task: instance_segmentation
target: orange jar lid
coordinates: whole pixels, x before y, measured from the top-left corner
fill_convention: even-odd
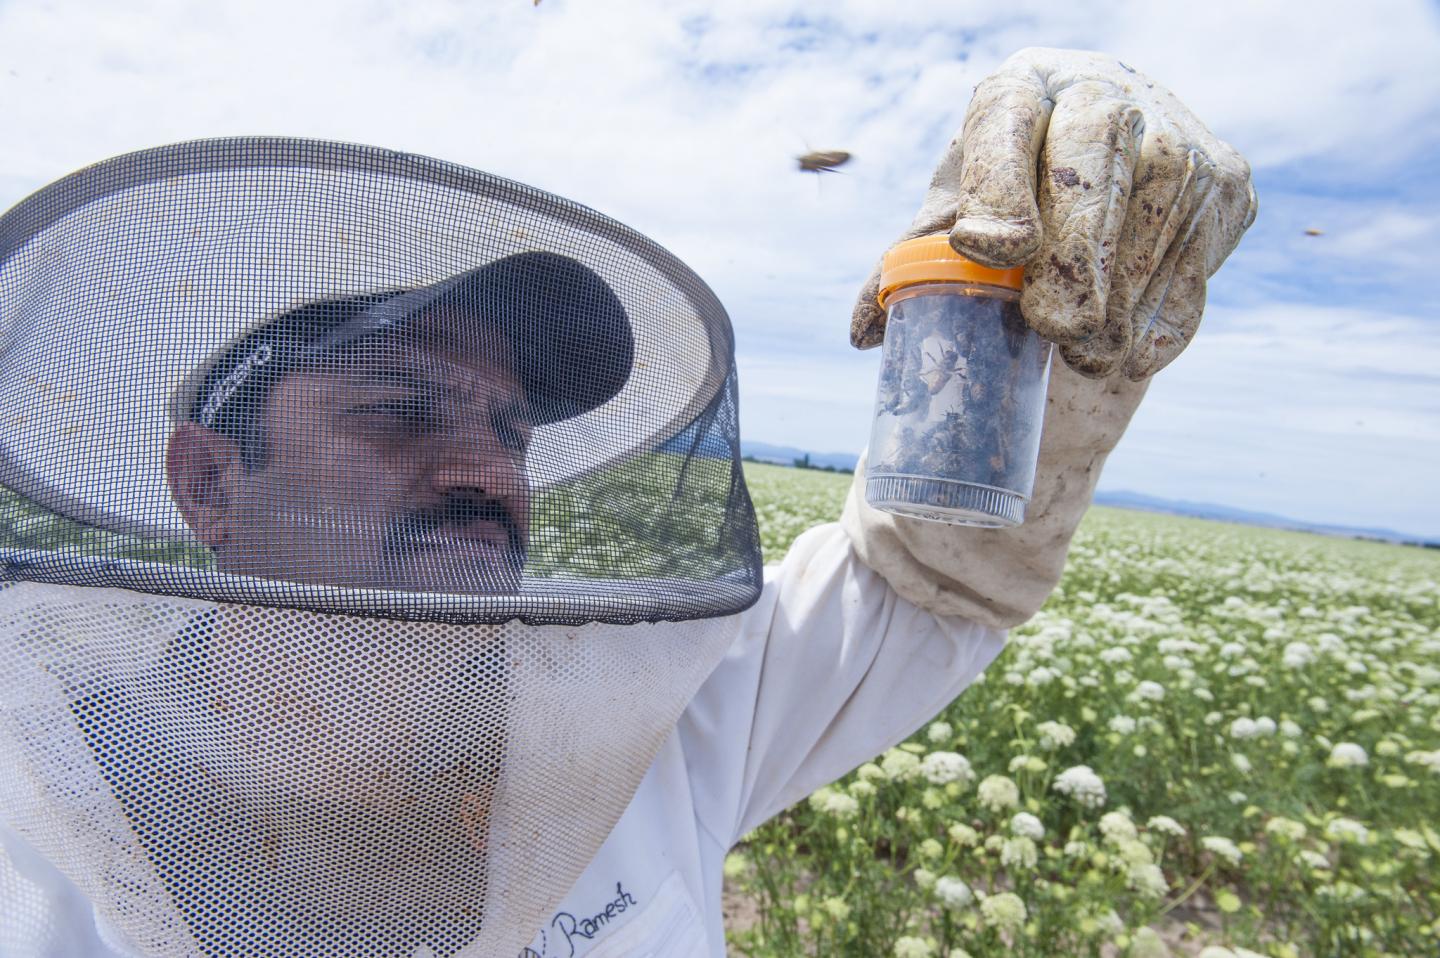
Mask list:
[[[877,300],[883,309],[888,295],[903,287],[926,283],[947,282],[978,283],[1018,290],[1022,289],[1023,267],[996,269],[981,265],[956,253],[950,245],[948,234],[934,234],[905,241],[894,246],[883,255]]]

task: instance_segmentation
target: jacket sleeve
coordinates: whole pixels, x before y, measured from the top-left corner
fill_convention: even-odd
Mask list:
[[[817,527],[798,538],[779,567],[768,568],[762,599],[745,614],[738,640],[683,714],[679,727],[699,823],[726,847],[773,815],[910,735],[962,692],[1002,649],[1007,629],[1033,616],[1058,581],[1071,538],[1090,501],[1104,460],[1114,447],[1146,389],[1125,379],[1088,380],[1059,365],[1052,371],[1035,488],[1024,525],[1010,529],[974,529],[901,518],[871,509],[863,503],[863,465],[858,469],[840,524]]]
[[[795,541],[781,566],[767,568],[765,590],[759,603],[746,613],[738,640],[683,714],[678,726],[699,822],[723,848],[785,808],[905,738],[951,702],[1003,648],[1004,632],[959,617],[934,615],[899,596],[878,574],[859,562],[847,536],[836,523],[812,528]]]

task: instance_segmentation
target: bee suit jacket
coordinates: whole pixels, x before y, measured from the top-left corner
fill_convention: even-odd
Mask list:
[[[1120,379],[1088,381],[1058,365],[1053,372],[1035,494],[1026,524],[1014,530],[977,530],[909,520],[874,512],[863,504],[863,478],[854,485],[841,522],[810,529],[794,543],[781,564],[767,567],[760,601],[728,623],[734,632],[728,652],[690,703],[648,770],[627,809],[586,870],[520,954],[522,958],[618,958],[622,956],[724,956],[722,889],[724,856],[743,835],[783,809],[908,736],[960,694],[1001,651],[1007,629],[1032,615],[1057,582],[1071,535],[1091,498],[1100,468],[1136,407],[1145,387]],[[0,830],[0,957],[116,958],[129,955],[76,887],[14,834]]]

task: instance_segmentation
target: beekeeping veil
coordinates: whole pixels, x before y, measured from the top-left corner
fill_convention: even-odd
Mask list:
[[[739,466],[733,349],[728,318],[705,284],[657,245],[589,209],[510,181],[409,154],[323,142],[249,138],[180,144],[111,159],[45,187],[0,218],[0,812],[9,845],[43,855],[94,901],[100,927],[118,946],[141,955],[515,955],[595,854],[687,701],[724,650],[727,617],[754,602],[761,584],[757,530]]]

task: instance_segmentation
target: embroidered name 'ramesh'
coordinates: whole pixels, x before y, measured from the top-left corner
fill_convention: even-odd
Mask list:
[[[552,919],[550,927],[564,935],[567,948],[565,958],[572,958],[576,953],[576,939],[592,940],[604,930],[607,925],[629,909],[638,905],[637,900],[628,892],[623,889],[623,882],[616,881],[616,897],[601,910],[589,917],[578,917],[566,911],[557,912]],[[545,934],[541,933],[541,953],[531,948],[524,949],[519,958],[545,958],[549,953]]]

